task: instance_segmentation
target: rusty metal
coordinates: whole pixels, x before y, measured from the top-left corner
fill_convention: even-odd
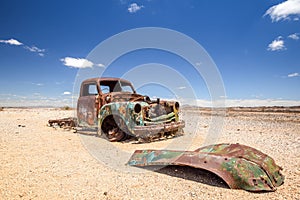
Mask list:
[[[77,126],[77,122],[76,118],[64,118],[62,119],[48,120],[48,125],[52,127],[58,126],[58,127],[67,129],[71,129],[76,127]]]
[[[141,167],[157,165],[162,166],[172,165],[189,166],[210,171],[217,175],[225,181],[230,188],[235,189],[242,189],[250,191],[273,191],[284,182],[284,177],[281,173],[282,168],[274,163],[276,162],[269,156],[254,148],[239,144],[217,144],[200,148],[194,151],[157,150],[136,150],[128,162],[128,165]]]
[[[134,128],[134,132],[137,138],[140,138],[140,141],[143,142],[149,142],[166,138],[171,138],[177,136],[181,134],[180,131],[181,130],[184,128],[185,124],[184,120],[179,122],[173,122],[166,124],[161,124],[145,126],[137,126]],[[175,133],[174,130],[177,130]]]
[[[137,94],[132,84],[126,80],[118,78],[93,78],[83,81],[81,85],[80,94],[77,105],[77,115],[79,127],[89,127],[98,128],[98,135],[104,135],[111,141],[121,141],[131,136],[147,142],[163,138],[169,138],[173,136],[181,135],[184,127],[185,123],[179,119],[179,102],[159,100],[159,98],[155,100],[151,100],[148,96]]]

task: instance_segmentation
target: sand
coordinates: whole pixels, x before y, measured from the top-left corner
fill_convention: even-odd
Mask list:
[[[300,113],[292,110],[267,110],[258,109],[253,112],[253,110],[233,109],[227,112],[225,118],[218,115],[212,115],[209,110],[198,111],[194,109],[186,109],[182,112],[182,116],[186,122],[185,136],[158,142],[145,144],[119,143],[110,144],[106,148],[107,142],[91,133],[80,134],[58,128],[47,127],[47,120],[74,116],[74,111],[49,108],[32,108],[28,109],[4,108],[0,113],[0,199],[224,199],[300,199]],[[285,183],[274,192],[267,192],[255,193],[242,190],[228,189],[225,183],[217,177],[197,169],[182,167],[167,167],[156,172],[147,170],[134,170],[130,167],[125,165],[128,156],[136,149],[152,148],[156,149],[165,148],[178,149],[183,148],[193,150],[201,146],[211,143],[239,143],[251,146],[258,149],[274,158],[277,164],[284,168],[282,172],[285,176]],[[110,157],[110,153],[114,148],[119,149],[118,153]],[[213,133],[216,126],[217,134]],[[124,154],[126,158],[119,158]]]

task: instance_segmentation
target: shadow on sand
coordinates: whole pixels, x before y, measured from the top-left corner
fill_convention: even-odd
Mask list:
[[[171,165],[165,167],[159,166],[161,167],[155,166],[150,167],[152,166],[142,167],[145,169],[157,172],[158,173],[165,174],[171,176],[188,180],[201,183],[212,186],[223,188],[230,189],[228,185],[227,185],[225,181],[215,174],[209,171],[202,169],[195,168],[187,166],[179,166]]]

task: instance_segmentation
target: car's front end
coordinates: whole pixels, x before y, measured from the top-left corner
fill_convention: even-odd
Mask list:
[[[172,136],[176,134],[181,132],[185,125],[185,123],[179,119],[179,103],[172,101],[160,101],[159,99],[154,102],[152,100],[150,103],[144,102],[135,102],[133,109],[133,118],[134,124],[131,129],[133,134],[138,138],[151,139],[159,138],[167,136],[167,137]]]
[[[159,99],[152,101],[146,96],[140,96],[134,100],[113,102],[107,104],[102,107],[99,113],[99,125],[104,133],[106,132],[106,136],[112,133],[111,129],[117,130],[114,134],[123,134],[114,127],[111,122],[107,122],[109,117],[115,121],[117,121],[115,124],[124,132],[128,135],[132,136],[145,141],[150,141],[163,138],[167,138],[175,136],[182,133],[182,129],[183,129],[185,125],[184,121],[180,120],[179,115],[179,102],[173,101],[162,101]],[[120,136],[117,140],[122,140],[119,138],[125,138]],[[117,138],[114,136],[108,136],[112,138]]]

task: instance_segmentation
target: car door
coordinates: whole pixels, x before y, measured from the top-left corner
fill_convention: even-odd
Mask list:
[[[84,82],[81,87],[80,96],[78,100],[77,107],[77,114],[79,126],[90,127],[96,127],[97,125],[97,112],[96,99],[98,95],[97,81],[92,81],[94,82]]]

